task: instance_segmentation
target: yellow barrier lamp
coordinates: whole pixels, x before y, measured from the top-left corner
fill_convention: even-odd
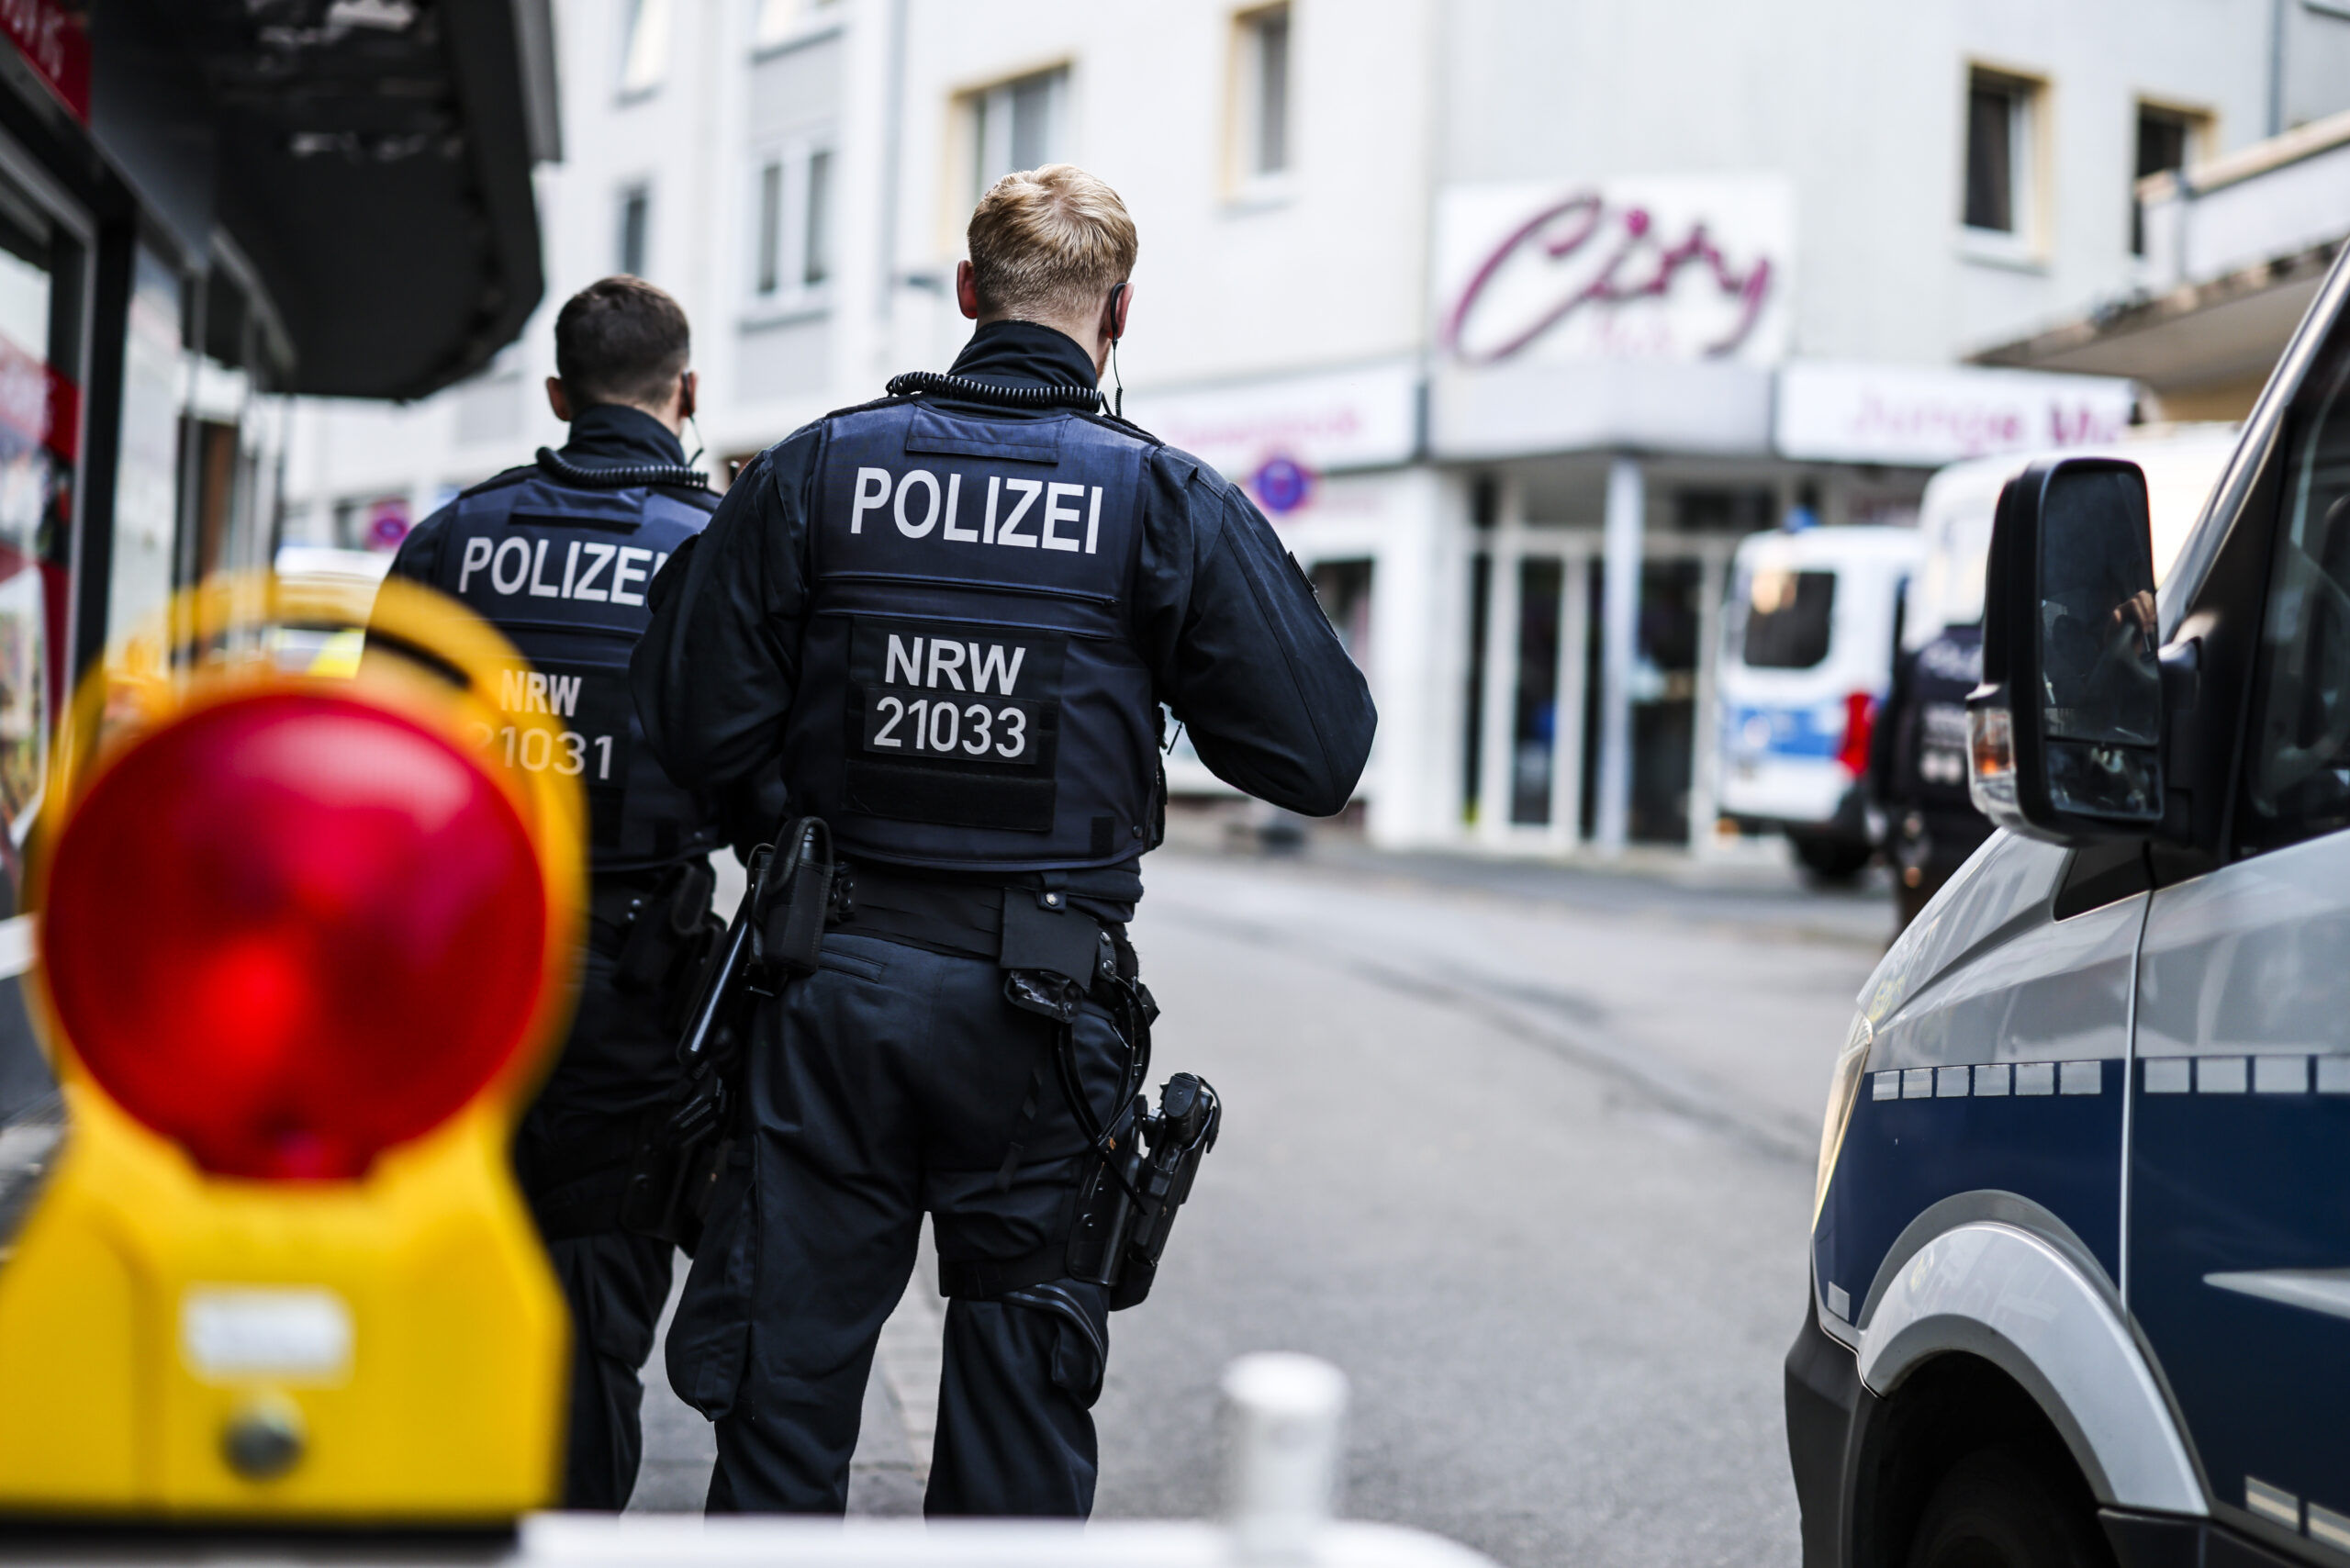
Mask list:
[[[0,1514],[153,1521],[459,1527],[498,1524],[554,1496],[568,1351],[562,1300],[505,1162],[511,1125],[569,1008],[581,875],[579,797],[570,779],[498,767],[476,745],[503,725],[533,722],[496,710],[498,673],[521,662],[494,632],[437,596],[393,583],[375,609],[375,626],[425,659],[375,660],[353,680],[285,674],[258,656],[229,657],[247,622],[325,611],[282,584],[251,581],[176,606],[185,644],[211,652],[194,676],[85,690],[50,787],[56,823],[33,870],[41,929],[40,1011],[69,1108],[67,1147],[0,1274]],[[364,623],[364,595],[340,618]]]

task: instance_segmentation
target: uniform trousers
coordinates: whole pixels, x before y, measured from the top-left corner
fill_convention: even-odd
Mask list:
[[[914,1263],[922,1215],[930,1215],[942,1265],[1007,1263],[1065,1246],[1089,1149],[1052,1067],[1055,1025],[1007,1003],[995,963],[836,931],[825,936],[821,968],[763,1005],[752,1030],[744,1126],[666,1344],[672,1386],[718,1425],[709,1510],[842,1514],[867,1382],[880,1327],[902,1294]],[[1091,1409],[1100,1392],[1107,1353],[1107,1290],[1060,1279],[949,1304],[927,1515],[1087,1516],[1099,1464]],[[1075,1025],[1079,1071],[1098,1116],[1108,1117],[1125,1051],[1106,1013],[1088,1004]]]
[[[675,1249],[619,1229],[619,1204],[639,1125],[648,1110],[660,1104],[677,1076],[670,1034],[663,1021],[667,991],[617,985],[608,943],[597,943],[583,953],[580,992],[571,1034],[543,1092],[525,1118],[517,1139],[517,1169],[569,1307],[573,1332],[571,1389],[563,1506],[570,1509],[619,1510],[632,1493],[642,1458],[642,1377],[674,1278]]]
[[[573,1329],[572,1363],[563,1506],[568,1509],[618,1511],[625,1506],[636,1484],[643,1456],[641,1371],[652,1353],[658,1319],[670,1292],[676,1253],[671,1244],[615,1231],[548,1242],[547,1249],[570,1309]]]

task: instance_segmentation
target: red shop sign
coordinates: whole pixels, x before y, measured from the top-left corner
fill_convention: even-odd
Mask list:
[[[33,70],[81,123],[88,123],[90,107],[91,52],[86,25],[86,5],[78,0],[0,0],[0,29]]]

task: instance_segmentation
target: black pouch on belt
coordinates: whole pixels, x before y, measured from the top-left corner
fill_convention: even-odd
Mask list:
[[[834,881],[837,870],[828,825],[819,818],[806,817],[791,820],[777,842],[774,863],[759,886],[756,961],[772,973],[789,976],[811,975],[818,969],[822,936],[833,908]]]

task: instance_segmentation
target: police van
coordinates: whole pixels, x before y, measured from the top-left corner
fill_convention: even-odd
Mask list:
[[[1825,879],[1845,879],[1865,868],[1873,850],[1861,785],[1869,756],[1873,722],[1889,678],[1898,600],[1917,556],[1916,531],[1904,527],[1857,526],[1775,531],[1750,536],[1737,549],[1720,667],[1720,811],[1745,829],[1785,832],[1804,867]]]
[[[1786,1420],[1807,1565],[2350,1563],[2350,252],[2337,260],[2156,596],[2146,487],[2137,466],[2109,456],[2035,463],[2000,493],[1986,574],[1983,678],[1966,703],[1970,790],[1998,829],[1923,911],[1869,979],[1834,1070],[1819,1156],[1805,1326],[1785,1363]]]

